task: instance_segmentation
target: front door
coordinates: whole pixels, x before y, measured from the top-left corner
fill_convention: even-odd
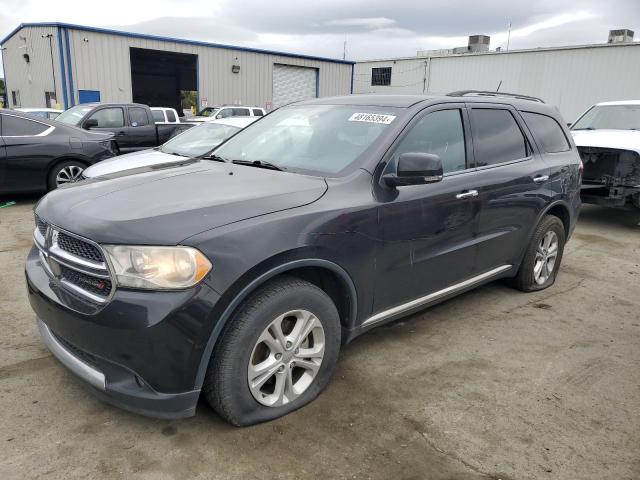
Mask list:
[[[393,198],[383,202],[379,209],[379,220],[382,242],[376,264],[377,278],[373,311],[374,315],[391,308],[443,289],[469,278],[472,274],[476,250],[474,239],[479,208],[478,197],[468,190],[474,179],[473,160],[466,110],[462,104],[448,104],[429,108],[415,118],[408,127],[406,134],[397,141],[389,158],[390,166],[395,165],[400,154],[408,152],[436,153],[443,162],[444,180],[433,184],[398,187]]]
[[[549,168],[542,159],[525,124],[517,111],[510,106],[486,104],[470,104],[469,109],[477,170],[474,181],[474,188],[478,191],[481,205],[478,220],[478,254],[476,262],[476,273],[480,274],[505,265],[516,265],[528,242],[528,237],[541,210],[548,202],[545,198],[545,186],[549,178]]]

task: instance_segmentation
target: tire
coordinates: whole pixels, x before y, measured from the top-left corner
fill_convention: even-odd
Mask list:
[[[56,164],[49,173],[47,184],[49,191],[57,188],[62,184],[75,182],[80,179],[82,173],[86,167],[84,163],[74,160],[68,160]],[[69,179],[66,181],[60,181],[64,179]]]
[[[203,392],[208,402],[219,415],[234,425],[243,426],[264,422],[283,416],[311,402],[326,387],[336,367],[341,341],[341,329],[338,311],[331,299],[325,292],[313,284],[293,277],[283,276],[270,282],[255,292],[242,304],[226,326],[214,349],[205,378]],[[309,335],[297,341],[296,332],[299,325],[314,326]],[[263,365],[268,365],[263,376],[256,373]],[[311,354],[317,357],[322,349],[322,358],[311,358]],[[260,386],[260,379],[268,378],[267,382]],[[286,337],[277,336],[275,328]],[[252,387],[248,384],[251,376]],[[309,356],[302,359],[306,352]]]
[[[539,291],[547,288],[554,284],[558,272],[561,264],[565,242],[565,232],[563,223],[558,217],[551,215],[546,215],[539,223],[535,230],[517,274],[510,283],[516,288],[525,292]],[[549,269],[552,248],[545,247],[542,242],[546,239],[555,239],[557,247],[555,253],[556,255],[552,265]],[[545,279],[543,275],[537,276],[538,271],[544,272],[544,258],[547,258],[547,268],[548,274]],[[539,264],[540,268],[536,268]]]

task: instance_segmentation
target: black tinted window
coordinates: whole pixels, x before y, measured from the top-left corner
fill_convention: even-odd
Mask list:
[[[2,136],[22,136],[37,135],[42,133],[51,127],[47,125],[22,118],[6,115],[2,115]]]
[[[243,108],[233,108],[233,116],[250,116],[250,112],[249,109]]]
[[[521,159],[527,157],[528,151],[526,140],[512,114],[508,110],[498,109],[487,109],[473,108],[470,113],[471,117],[476,165],[481,166],[496,164]]]
[[[444,173],[462,170],[466,169],[466,157],[465,140],[460,109],[436,111],[428,114],[415,125],[401,142],[394,154],[395,159],[401,154],[410,152],[429,153],[438,155],[442,161]]]
[[[167,121],[170,122],[174,122],[176,121],[176,117],[173,111],[172,110],[168,110],[166,111]]]
[[[253,109],[253,115],[256,116],[263,116],[264,114],[262,110],[260,109]]]
[[[130,107],[129,110],[129,114],[131,126],[144,126],[149,124],[148,117],[145,109],[138,107]]]
[[[522,112],[523,116],[527,124],[533,133],[536,140],[541,143],[544,149],[548,153],[556,153],[570,150],[570,145],[562,129],[555,119],[545,115],[529,112]]]
[[[97,128],[119,128],[124,126],[124,114],[122,108],[117,107],[115,108],[107,108],[101,109],[97,111],[88,118],[93,119],[98,121]]]

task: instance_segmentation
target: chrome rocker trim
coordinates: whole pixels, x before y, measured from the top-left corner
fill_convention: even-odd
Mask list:
[[[512,268],[512,265],[504,265],[470,278],[464,281],[427,295],[378,313],[365,320],[361,325],[363,327],[378,323],[390,317],[392,317],[417,307],[423,306],[436,301],[446,296],[467,288],[477,285],[490,278],[498,275]]]

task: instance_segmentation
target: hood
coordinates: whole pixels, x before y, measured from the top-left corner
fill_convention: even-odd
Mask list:
[[[191,236],[210,229],[246,219],[309,204],[320,198],[328,188],[323,178],[203,160],[179,166],[109,179],[93,178],[49,192],[37,205],[36,212],[42,219],[69,231],[101,243],[174,245]]]
[[[594,130],[572,130],[571,133],[576,146],[581,147],[591,147],[619,149],[635,151],[640,153],[640,131],[634,130],[622,130],[600,129]]]
[[[100,161],[84,170],[83,175],[86,179],[131,169],[154,165],[184,162],[187,157],[180,156],[164,153],[158,150],[148,149],[127,154]]]

